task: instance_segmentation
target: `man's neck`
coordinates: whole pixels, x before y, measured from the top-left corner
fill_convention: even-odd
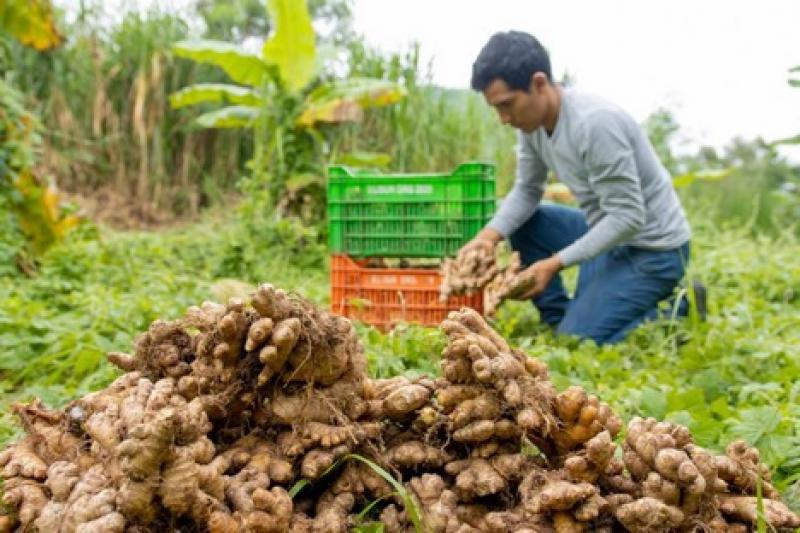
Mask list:
[[[562,99],[562,90],[560,86],[556,84],[552,84],[548,97],[548,112],[543,123],[543,125],[548,135],[551,136],[555,130],[559,117]]]

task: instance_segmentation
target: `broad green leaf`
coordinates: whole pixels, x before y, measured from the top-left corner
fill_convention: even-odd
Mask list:
[[[683,188],[693,183],[696,179],[695,175],[690,173],[691,174],[687,174],[675,177],[672,181],[674,188],[678,189]]]
[[[224,108],[203,114],[197,117],[196,121],[200,126],[208,128],[247,128],[252,127],[259,114],[259,108],[244,106],[230,106]]]
[[[653,388],[647,388],[641,391],[640,404],[642,415],[648,417],[663,418],[667,411],[667,400],[664,392]]]
[[[377,79],[355,78],[351,79],[324,83],[309,94],[303,112],[297,121],[298,125],[308,127],[320,122],[335,123],[360,120],[363,108],[384,106],[395,103],[405,96],[406,92],[404,88],[395,83]]]
[[[670,422],[683,425],[688,428],[699,444],[706,446],[713,444],[718,440],[721,432],[721,428],[719,422],[701,411],[686,409],[669,413],[663,418]]]
[[[314,174],[296,174],[289,177],[286,182],[286,188],[293,191],[301,189],[313,184],[324,184],[324,177]]]
[[[709,411],[720,418],[724,419],[732,417],[734,413],[730,407],[725,396],[720,396],[709,404]]]
[[[791,461],[797,463],[800,459],[800,437],[789,435],[782,435],[776,434],[763,437],[759,445],[760,450],[764,452],[763,461],[769,464],[774,464],[785,463]]]
[[[190,59],[202,63],[207,63],[220,67],[235,82],[251,86],[261,86],[266,70],[264,62],[256,55],[246,52],[237,46],[226,42],[207,40],[191,40],[189,41],[180,41],[173,46],[174,53],[178,56]]]
[[[280,77],[290,91],[300,91],[312,80],[316,67],[316,57],[315,36],[310,17],[305,0],[268,0],[268,10],[275,27],[273,33],[263,46],[262,55],[264,62],[277,66]]]
[[[705,398],[704,391],[699,388],[688,388],[681,391],[674,391],[669,394],[667,398],[667,407],[668,411],[678,411],[686,409],[691,411],[698,406],[702,406],[705,405]]]
[[[226,84],[206,83],[200,83],[185,88],[170,95],[170,103],[173,108],[177,108],[209,102],[232,104],[238,104],[256,107],[260,106],[262,99],[258,92],[250,88]]]
[[[696,424],[695,418],[688,411],[684,410],[680,410],[669,413],[665,416],[665,420],[673,423],[683,425],[690,428]]]
[[[729,434],[736,438],[741,438],[753,445],[757,445],[758,441],[765,435],[769,434],[777,428],[781,420],[781,414],[779,410],[771,406],[764,406],[741,410],[739,414],[740,420],[732,424],[729,428]]]
[[[788,81],[790,86],[796,87],[800,87],[800,80],[790,79]]]
[[[340,154],[336,159],[336,163],[348,166],[363,167],[384,168],[388,166],[391,161],[391,155],[384,153],[356,151]]]
[[[693,172],[678,176],[673,179],[673,186],[676,188],[682,188],[692,184],[696,181],[720,181],[731,175],[733,169],[723,169],[721,170],[713,170]]]
[[[8,32],[24,45],[40,51],[45,51],[60,45],[63,39],[55,25],[53,14],[52,5],[49,0],[3,0],[0,4],[0,30]]]

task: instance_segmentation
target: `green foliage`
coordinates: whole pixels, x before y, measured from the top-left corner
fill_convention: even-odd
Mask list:
[[[281,80],[290,91],[297,92],[305,88],[315,75],[316,65],[316,49],[314,32],[305,0],[267,0],[268,10],[274,21],[275,29],[264,44],[262,51],[262,57],[266,64],[276,67]]]
[[[210,82],[221,81],[223,74],[202,66],[194,66],[174,58],[170,49],[172,43],[189,35],[189,23],[177,14],[154,9],[110,17],[101,1],[89,0],[80,4],[73,22],[59,24],[70,38],[59,48],[45,55],[19,46],[11,47],[11,77],[42,119],[44,143],[43,162],[58,178],[59,184],[68,191],[96,194],[99,189],[112,198],[126,198],[131,205],[127,210],[145,220],[155,215],[195,213],[214,198],[203,182],[213,175],[217,187],[230,191],[244,169],[244,163],[252,154],[250,141],[235,133],[195,131],[191,126],[189,112],[169,108],[168,94],[192,82],[199,76]],[[125,212],[113,217],[119,222],[127,222]]]
[[[207,63],[219,67],[235,82],[252,86],[260,86],[266,73],[266,66],[262,58],[257,55],[246,52],[236,45],[224,42],[205,40],[192,40],[175,43],[173,49],[176,56],[190,59],[199,63]],[[173,100],[172,107],[180,107]],[[198,100],[191,103],[198,103],[203,100]]]
[[[659,108],[648,116],[642,125],[648,136],[661,162],[673,175],[680,172],[678,161],[672,151],[671,144],[680,127],[671,111],[665,108]]]
[[[85,226],[73,233],[64,244],[53,247],[43,258],[40,274],[29,281],[0,276],[0,390],[5,391],[3,403],[38,395],[50,405],[59,405],[71,398],[105,386],[117,374],[104,359],[108,350],[131,351],[136,333],[144,331],[155,318],[177,318],[189,306],[208,299],[215,299],[213,283],[219,279],[237,278],[251,284],[268,281],[318,300],[324,298],[324,257],[314,237],[291,222],[255,219],[245,224],[205,222],[186,229],[161,233],[120,233]],[[0,438],[10,435],[13,427],[6,416],[0,426]]]
[[[33,166],[38,136],[35,117],[24,108],[21,94],[8,83],[0,78],[0,275],[15,275],[18,271],[17,262],[27,254],[26,239],[20,227],[15,207],[23,199],[14,185],[19,173]]]
[[[800,343],[800,268],[793,258],[800,250],[800,242],[790,234],[776,240],[762,236],[755,239],[744,230],[724,231],[696,222],[694,246],[689,276],[700,276],[708,286],[710,311],[707,322],[682,321],[650,323],[638,329],[626,342],[613,346],[597,347],[592,343],[557,337],[537,324],[526,304],[501,309],[498,325],[503,333],[511,336],[527,351],[548,363],[554,382],[561,388],[576,383],[598,394],[627,417],[647,415],[688,425],[700,444],[718,450],[737,437],[757,446],[782,487],[800,479],[800,412],[797,402],[800,392],[800,367],[794,354]]]
[[[705,148],[696,157],[687,159],[685,163],[690,175],[699,172],[707,177],[718,178],[700,180],[681,190],[681,197],[685,206],[691,211],[705,213],[704,222],[727,228],[745,228],[754,233],[765,232],[776,236],[788,231],[800,235],[800,166],[790,164],[778,154],[775,147],[760,140],[749,142],[738,139],[732,142],[721,155],[711,148]],[[718,174],[709,173],[707,169],[728,169]]]
[[[624,417],[651,416],[687,424],[701,444],[718,450],[735,437],[757,445],[783,488],[800,479],[800,364],[795,358],[800,339],[800,267],[795,259],[800,252],[800,241],[788,234],[778,239],[716,228],[696,220],[691,276],[701,276],[709,288],[710,310],[708,321],[663,321],[642,326],[623,344],[602,347],[568,338],[557,338],[537,321],[536,314],[526,302],[502,307],[494,326],[529,353],[546,361],[558,388],[580,384],[610,402]],[[214,281],[235,278],[253,285],[267,280],[324,304],[327,299],[325,252],[313,231],[254,212],[241,213],[239,222],[206,222],[183,229],[159,233],[118,233],[84,227],[45,255],[40,276],[31,280],[0,279],[0,385],[8,400],[37,394],[53,405],[102,386],[116,374],[102,359],[107,350],[130,351],[135,334],[145,330],[153,319],[178,317],[188,305],[214,297]],[[438,329],[403,325],[386,334],[359,325],[372,376],[435,374],[445,339]],[[7,419],[1,430],[10,436],[13,427]]]
[[[184,89],[172,94],[170,98],[171,105],[175,108],[183,107],[197,104],[203,102],[212,102],[217,103],[228,102],[234,104],[239,104],[253,106],[260,104],[260,99],[258,95],[254,90],[247,88],[223,84],[205,83],[200,83]]]
[[[246,37],[267,35],[269,28],[269,20],[265,4],[262,0],[198,0],[196,9],[203,20],[209,34],[223,40],[240,42]]]
[[[405,375],[413,377],[423,374],[434,374],[438,373],[440,355],[445,346],[445,338],[442,332],[437,329],[405,325],[401,325],[384,334],[373,328],[359,326],[359,334],[365,343],[370,375],[377,377],[389,377],[397,375]]]
[[[293,209],[297,190],[289,186],[297,175],[317,174],[316,183],[310,184],[320,190],[322,182],[323,150],[325,138],[321,125],[360,120],[363,107],[389,105],[403,96],[403,90],[394,84],[369,79],[321,80],[315,87],[310,84],[318,76],[317,53],[314,30],[305,0],[269,0],[267,6],[274,30],[264,44],[260,55],[251,54],[230,43],[215,41],[181,41],[174,48],[177,55],[219,67],[235,82],[245,86],[196,84],[171,95],[171,103],[175,108],[209,102],[238,104],[205,113],[197,118],[197,124],[207,128],[250,128],[254,132],[255,152],[250,165],[251,177],[242,184],[249,201],[266,208],[277,206],[283,214],[298,215]],[[313,194],[305,194],[304,199],[315,200],[316,207],[308,215],[306,222],[318,223],[321,218],[322,202]]]
[[[4,80],[0,79],[0,227],[3,231],[0,237],[0,273],[11,274],[19,267],[27,273],[32,273],[33,265],[32,260],[62,238],[66,232],[78,223],[77,217],[63,214],[59,204],[59,196],[54,186],[38,178],[33,171],[40,151],[41,139],[39,135],[40,124],[36,117],[23,106],[22,95]]]
[[[679,127],[670,110],[659,109],[646,119],[643,126],[661,160],[673,176],[673,184],[680,192],[684,204],[691,212],[705,212],[704,221],[726,228],[746,227],[754,233],[767,232],[774,235],[793,230],[800,236],[800,166],[792,165],[779,155],[776,149],[778,145],[787,140],[767,143],[760,139],[749,141],[736,138],[719,153],[715,148],[703,147],[694,155],[674,156],[671,146]]]

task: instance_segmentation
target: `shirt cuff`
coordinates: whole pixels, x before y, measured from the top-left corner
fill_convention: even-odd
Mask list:
[[[579,263],[586,259],[582,251],[573,244],[563,249],[557,253],[564,267],[567,268]]]
[[[486,226],[496,231],[500,234],[507,239],[514,230],[518,229],[514,226],[513,222],[504,217],[494,216],[489,222]]]

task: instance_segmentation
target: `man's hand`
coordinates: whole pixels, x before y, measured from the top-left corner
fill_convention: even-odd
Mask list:
[[[502,240],[502,236],[496,231],[487,227],[482,230],[471,240],[464,245],[459,251],[457,255],[458,260],[463,259],[469,250],[479,249],[488,255],[492,255],[497,244]]]
[[[563,267],[563,265],[558,255],[554,255],[549,258],[535,262],[526,269],[520,273],[521,283],[509,296],[510,299],[521,300],[529,299],[540,295],[545,289],[553,278]]]

